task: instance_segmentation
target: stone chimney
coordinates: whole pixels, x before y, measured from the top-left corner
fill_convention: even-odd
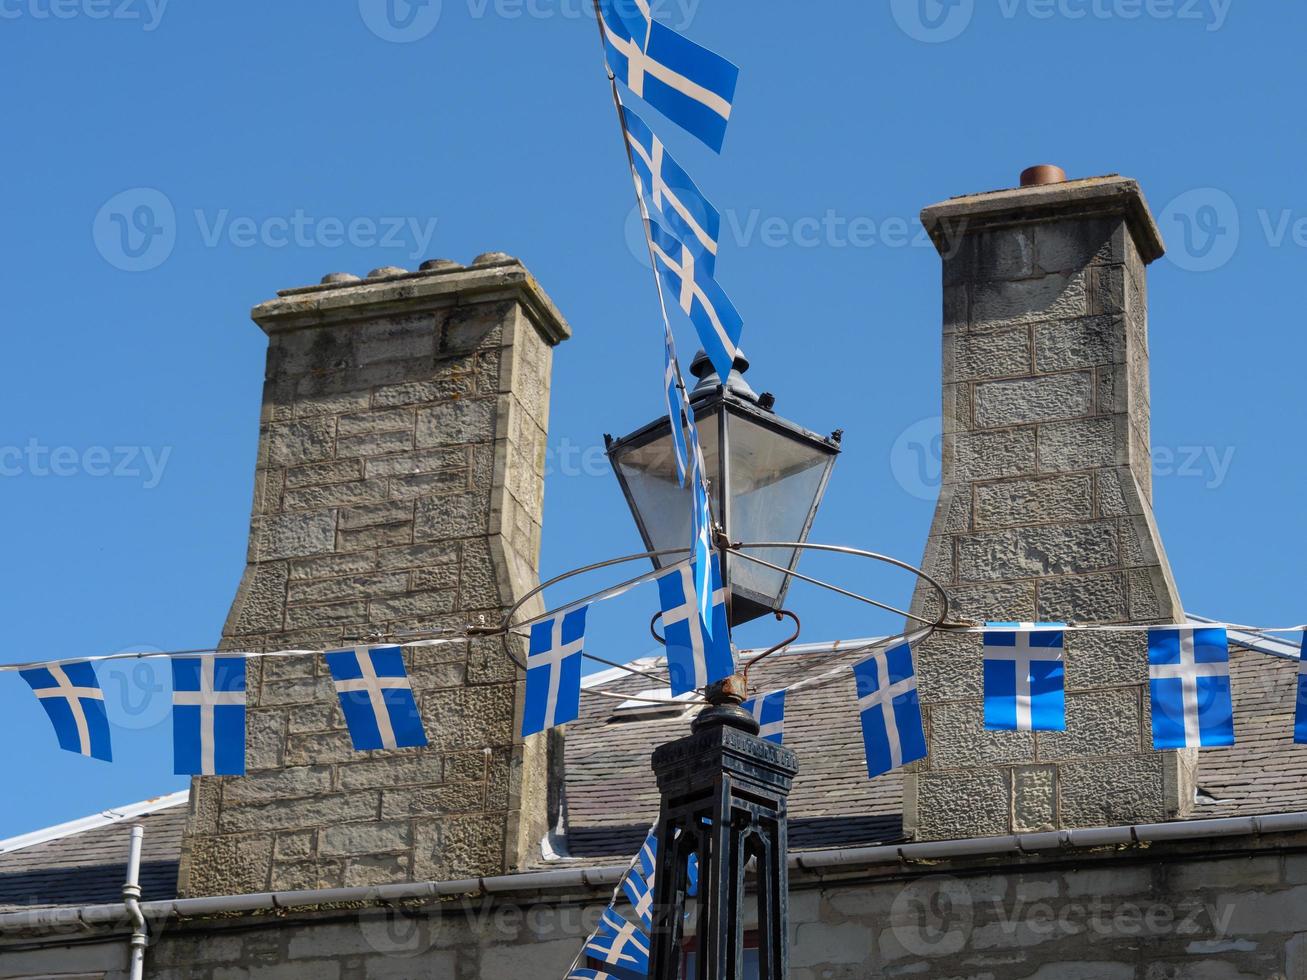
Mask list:
[[[1021,188],[961,197],[927,208],[921,217],[943,258],[943,485],[923,565],[950,589],[954,619],[1112,624],[1183,622],[1182,608],[1153,516],[1150,460],[1146,266],[1164,253],[1160,233],[1136,181],[1116,176],[1069,181],[1054,167],[1029,170]],[[905,831],[919,840],[948,839],[1166,820],[1185,814],[1193,799],[1193,755],[1153,752],[1148,710],[1147,641],[1142,633],[1067,635],[1067,731],[1063,733],[984,733],[980,638],[975,635],[940,636],[920,645],[918,670],[930,756],[908,772],[905,788]],[[934,610],[933,592],[918,590],[915,611]]]
[[[498,622],[508,606],[537,583],[552,348],[571,334],[560,313],[520,262],[494,252],[465,267],[447,261],[427,262],[418,273],[382,268],[366,278],[330,275],[321,286],[288,290],[252,311],[269,342],[248,563],[223,634],[224,651],[351,648],[369,635]],[[179,882],[183,896],[211,895],[496,875],[519,867],[548,828],[548,742],[519,739],[523,681],[498,638],[409,650],[406,659],[430,743],[429,749],[355,753],[322,657],[257,658],[249,661],[247,777],[194,779]]]

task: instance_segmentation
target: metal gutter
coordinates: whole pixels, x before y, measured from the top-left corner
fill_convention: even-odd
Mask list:
[[[987,838],[838,849],[791,854],[790,869],[820,873],[887,864],[906,864],[955,858],[1039,854],[1082,849],[1307,831],[1307,811],[1274,815],[1060,831]],[[138,908],[146,920],[201,917],[263,911],[302,909],[333,905],[378,905],[395,902],[530,892],[613,888],[627,871],[627,865],[592,868],[567,868],[444,882],[409,883],[363,888],[306,890],[143,903]],[[0,934],[57,931],[66,934],[70,927],[87,929],[114,927],[120,932],[132,929],[131,910],[124,904],[47,909],[0,915]]]

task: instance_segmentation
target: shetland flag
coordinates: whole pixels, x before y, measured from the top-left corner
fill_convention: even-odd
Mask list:
[[[720,154],[733,105],[739,74],[737,66],[653,19],[648,0],[600,0],[608,63],[613,75],[637,96]]]
[[[986,730],[1019,731],[1065,731],[1064,662],[1064,624],[990,623],[983,639],[984,709]]]
[[[1307,651],[1307,633],[1304,633],[1300,650],[1300,663],[1297,684],[1297,702],[1295,728],[1295,744],[1307,744],[1307,662],[1302,659],[1304,651]]]
[[[909,644],[904,643],[892,649],[879,651],[853,667],[856,682],[869,778],[875,777],[925,757],[927,753],[912,652]]]
[[[671,692],[674,697],[699,689],[734,675],[735,665],[726,613],[726,597],[717,556],[711,557],[711,633],[701,613],[695,590],[696,571],[693,565],[681,564],[657,579],[660,596]]]
[[[649,203],[662,214],[668,228],[681,242],[696,252],[697,259],[711,275],[714,270],[720,242],[721,217],[717,209],[709,202],[689,175],[674,159],[657,136],[637,114],[623,105],[621,110],[627,138],[642,194]]]
[[[783,734],[786,690],[781,690],[759,696],[743,703],[741,707],[755,718],[760,726],[759,738],[778,744],[783,744]]]
[[[576,720],[580,713],[581,671],[588,605],[536,624],[531,629],[527,662],[526,689],[522,733],[524,737]]]
[[[180,775],[215,775],[238,776],[245,774],[246,722],[246,657],[240,654],[172,657],[174,753],[174,773]]]
[[[112,761],[110,733],[103,692],[91,662],[76,662],[61,664],[51,664],[19,672],[33,690],[54,727],[59,745],[64,750],[103,761]]]
[[[735,306],[693,249],[681,242],[654,219],[650,218],[647,225],[659,275],[680,309],[690,317],[703,348],[713,365],[722,384],[726,383],[738,354],[738,347],[743,328],[743,320]]]
[[[1235,744],[1227,631],[1223,628],[1154,628],[1149,631],[1150,686],[1154,745],[1157,750],[1230,746]]]

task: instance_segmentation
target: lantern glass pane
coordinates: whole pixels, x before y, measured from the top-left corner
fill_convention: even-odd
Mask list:
[[[641,446],[625,448],[615,460],[645,532],[650,550],[679,549],[688,550],[691,537],[691,501],[689,488],[679,485],[672,439],[669,426],[653,440]],[[713,412],[698,421],[699,433],[712,494],[710,498],[714,520],[720,520],[716,489],[719,485],[720,463],[717,414]],[[681,558],[673,554],[654,559],[659,568],[674,564]]]
[[[727,421],[730,456],[731,507],[729,533],[732,540],[743,542],[785,541],[802,542],[833,458],[829,452],[741,416],[730,414]],[[732,588],[753,593],[757,597],[773,603],[782,593],[787,575],[736,557],[731,563]],[[747,553],[788,569],[796,567],[798,556],[797,549],[753,549]]]

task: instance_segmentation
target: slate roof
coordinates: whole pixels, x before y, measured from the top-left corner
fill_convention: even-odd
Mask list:
[[[1307,747],[1292,744],[1299,647],[1296,643],[1267,635],[1232,631],[1231,671],[1236,705],[1236,747],[1202,752],[1197,819],[1307,810]],[[798,753],[801,770],[791,797],[791,846],[799,850],[896,842],[901,836],[901,775],[894,773],[867,781],[856,713],[848,709],[853,697],[851,674],[846,670],[836,682],[807,690],[787,703],[786,744]],[[575,864],[616,864],[635,852],[657,813],[658,797],[647,759],[654,746],[689,732],[687,713],[615,720],[616,701],[586,696],[581,719],[569,727],[566,742],[566,833],[554,844]],[[63,833],[56,827],[39,842],[8,850],[15,842],[0,842],[0,913],[53,906],[111,903],[119,900],[130,827],[139,822],[146,828],[142,873],[145,900],[173,899],[186,809],[184,797],[175,802],[137,817],[84,821],[92,826]],[[835,655],[813,653],[833,645],[798,647],[755,668],[750,682],[766,691],[860,659],[866,640],[838,643]],[[653,681],[609,672],[587,678],[586,685],[633,695],[656,686]]]
[[[148,901],[175,899],[179,856],[187,809],[183,795],[177,803],[124,820],[108,816],[101,820],[77,821],[79,825],[93,822],[93,826],[63,834],[53,827],[54,838],[0,853],[0,913],[69,905],[119,903],[125,875],[131,827],[138,824],[145,828],[140,876],[143,898]]]
[[[790,798],[791,848],[804,849],[893,842],[902,838],[901,775],[889,774],[873,781],[866,778],[864,752],[857,713],[847,708],[856,701],[852,672],[845,670],[831,683],[799,692],[786,701],[785,745],[797,753],[801,769]],[[565,755],[566,853],[587,861],[628,856],[638,849],[657,814],[659,797],[648,759],[655,746],[687,734],[694,709],[668,716],[627,720],[613,719],[617,702],[590,695],[582,699],[582,718],[568,726]],[[830,654],[832,644],[813,644],[768,658],[750,672],[751,687],[764,693],[864,658],[869,640],[850,640],[836,646],[854,652]],[[655,686],[653,681],[614,671],[586,678],[586,686],[632,695]],[[656,662],[648,659],[636,663],[649,668]]]

